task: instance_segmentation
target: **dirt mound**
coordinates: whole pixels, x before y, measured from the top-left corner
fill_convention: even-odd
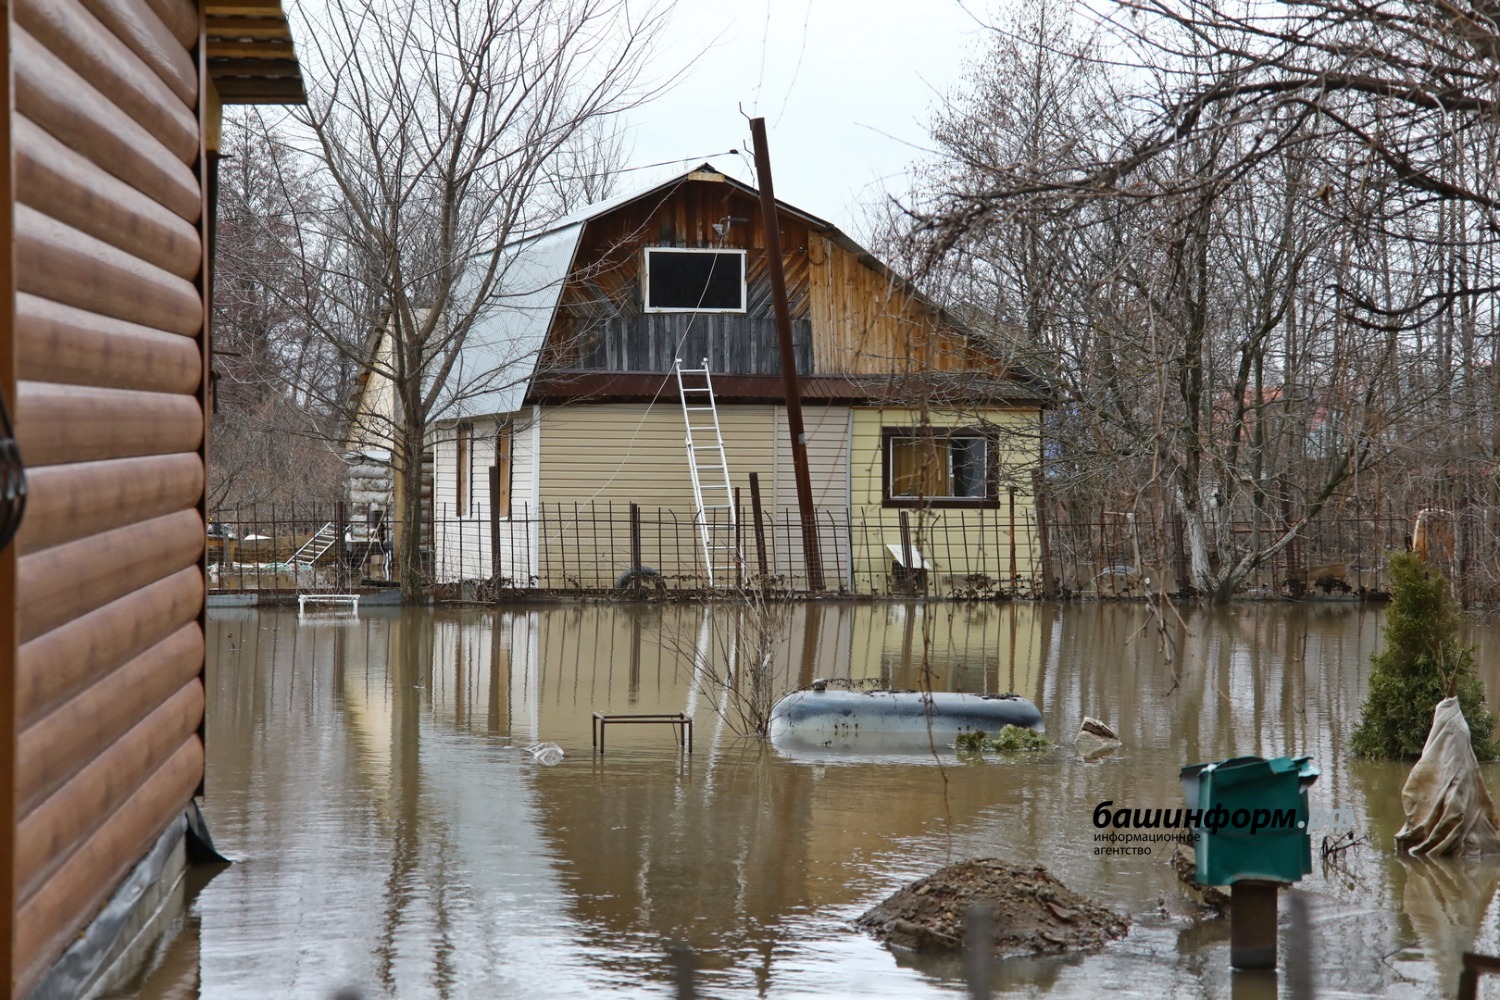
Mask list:
[[[1054,954],[1097,948],[1128,933],[1129,920],[1068,889],[1041,866],[1015,866],[996,859],[976,859],[951,865],[902,889],[860,917],[855,923],[891,945],[922,951],[961,951],[964,944],[967,916],[972,906],[983,905],[991,909],[994,950],[996,956]]]

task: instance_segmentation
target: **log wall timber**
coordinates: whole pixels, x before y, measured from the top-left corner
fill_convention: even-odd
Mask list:
[[[186,39],[179,38],[153,8],[143,0],[84,0],[84,5],[159,76],[185,106],[194,107],[197,99],[198,71],[191,54],[195,31]],[[182,19],[181,28],[187,25],[186,19]]]
[[[15,108],[6,122],[6,165],[14,177],[14,199],[6,207],[14,277],[4,302],[12,318],[0,383],[15,417],[17,439],[29,471],[30,505],[21,532],[7,554],[15,577],[3,623],[15,673],[8,679],[16,757],[8,766],[15,807],[4,873],[13,891],[4,951],[10,996],[25,996],[193,795],[203,776],[203,519],[205,420],[204,183],[201,16],[192,0],[15,0],[5,15]]]
[[[20,361],[33,381],[180,394],[193,393],[202,375],[196,340],[105,317],[23,293],[16,297],[15,337]]]
[[[154,773],[71,854],[66,863],[18,909],[16,941],[18,980],[23,990],[33,984],[76,935],[77,913],[93,915],[136,861],[142,857],[163,829],[162,816],[175,817],[189,800],[203,770],[204,752],[195,734],[183,743],[173,757]]]
[[[21,555],[59,545],[80,535],[91,536],[191,507],[204,488],[203,467],[191,454],[179,453],[159,457],[127,458],[102,463],[86,462],[35,468],[28,479],[28,502],[25,523],[15,542]]]
[[[153,648],[196,618],[202,603],[204,581],[200,568],[191,567],[134,591],[21,646],[18,654],[17,716],[22,728],[31,727],[60,703],[98,681],[146,649]]]
[[[18,591],[18,550],[14,544],[0,548],[0,784],[13,789],[16,760],[16,745],[20,711],[17,702],[19,657],[11,654],[17,649],[16,595]],[[10,193],[0,198],[0,247],[7,251],[0,254],[0,396],[8,407],[15,400],[17,352],[13,341],[2,332],[14,328],[15,299],[13,242],[14,172],[12,150],[13,113],[0,110],[0,191]],[[0,987],[16,994],[16,888],[15,843],[18,819],[13,793],[0,797],[0,900],[11,901],[0,907]],[[12,109],[14,97],[13,74],[8,71],[0,74],[0,109]],[[11,16],[8,8],[0,14],[0,53],[10,53]]]
[[[195,730],[204,708],[203,685],[189,682],[91,761],[54,793],[29,813],[17,832],[18,899],[23,905],[98,824],[99,820],[121,805],[128,796],[187,742]],[[94,807],[93,800],[103,794],[103,809]]]

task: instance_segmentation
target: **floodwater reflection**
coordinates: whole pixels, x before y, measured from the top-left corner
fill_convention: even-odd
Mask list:
[[[1369,839],[1301,884],[1310,907],[1312,979],[1318,990],[1365,996],[1439,996],[1451,990],[1462,948],[1500,952],[1492,906],[1500,868],[1400,862],[1391,849],[1404,767],[1345,760],[1342,749],[1357,718],[1381,616],[1351,607],[1243,606],[1191,615],[1164,658],[1148,613],[1138,605],[822,605],[798,606],[773,664],[778,689],[832,676],[909,688],[1020,693],[1039,704],[1051,735],[1069,743],[1083,714],[1107,719],[1126,743],[1121,751],[1087,762],[1069,748],[1008,758],[910,754],[888,759],[781,753],[733,733],[722,687],[694,683],[694,662],[716,657],[715,629],[698,607],[577,605],[495,610],[396,610],[299,623],[295,611],[217,611],[210,618],[207,815],[221,849],[239,861],[199,891],[154,961],[136,979],[141,997],[324,997],[353,984],[367,997],[669,996],[668,948],[682,943],[698,952],[705,996],[964,996],[957,963],[888,952],[848,922],[899,885],[954,859],[990,855],[1047,866],[1067,884],[1133,917],[1131,936],[1095,956],[1000,963],[995,982],[1004,995],[1275,996],[1276,978],[1231,975],[1226,924],[1196,919],[1157,843],[1149,855],[1096,854],[1095,805],[1178,808],[1182,764],[1246,754],[1313,754],[1323,771],[1313,791],[1314,814],[1349,816]],[[688,712],[696,722],[695,753],[680,753],[667,726],[611,729],[607,757],[590,753],[591,712]],[[1494,696],[1498,637],[1475,625],[1485,682]],[[519,749],[539,739],[561,744],[567,757],[555,768],[538,765]]]

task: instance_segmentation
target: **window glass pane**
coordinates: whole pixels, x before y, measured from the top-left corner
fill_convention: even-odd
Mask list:
[[[916,497],[943,498],[953,496],[946,452],[946,443],[922,435],[922,437],[891,437],[890,442],[890,495],[894,497]]]
[[[648,251],[646,308],[662,310],[685,310],[706,309],[743,311],[743,255],[738,253],[689,252],[652,249]]]
[[[987,441],[983,438],[955,438],[950,440],[950,454],[952,465],[953,496],[963,498],[985,498],[987,494]]]

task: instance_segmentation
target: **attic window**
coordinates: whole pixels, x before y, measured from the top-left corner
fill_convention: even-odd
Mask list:
[[[683,248],[646,248],[643,281],[645,312],[700,312],[741,313],[746,312],[745,251]]]

